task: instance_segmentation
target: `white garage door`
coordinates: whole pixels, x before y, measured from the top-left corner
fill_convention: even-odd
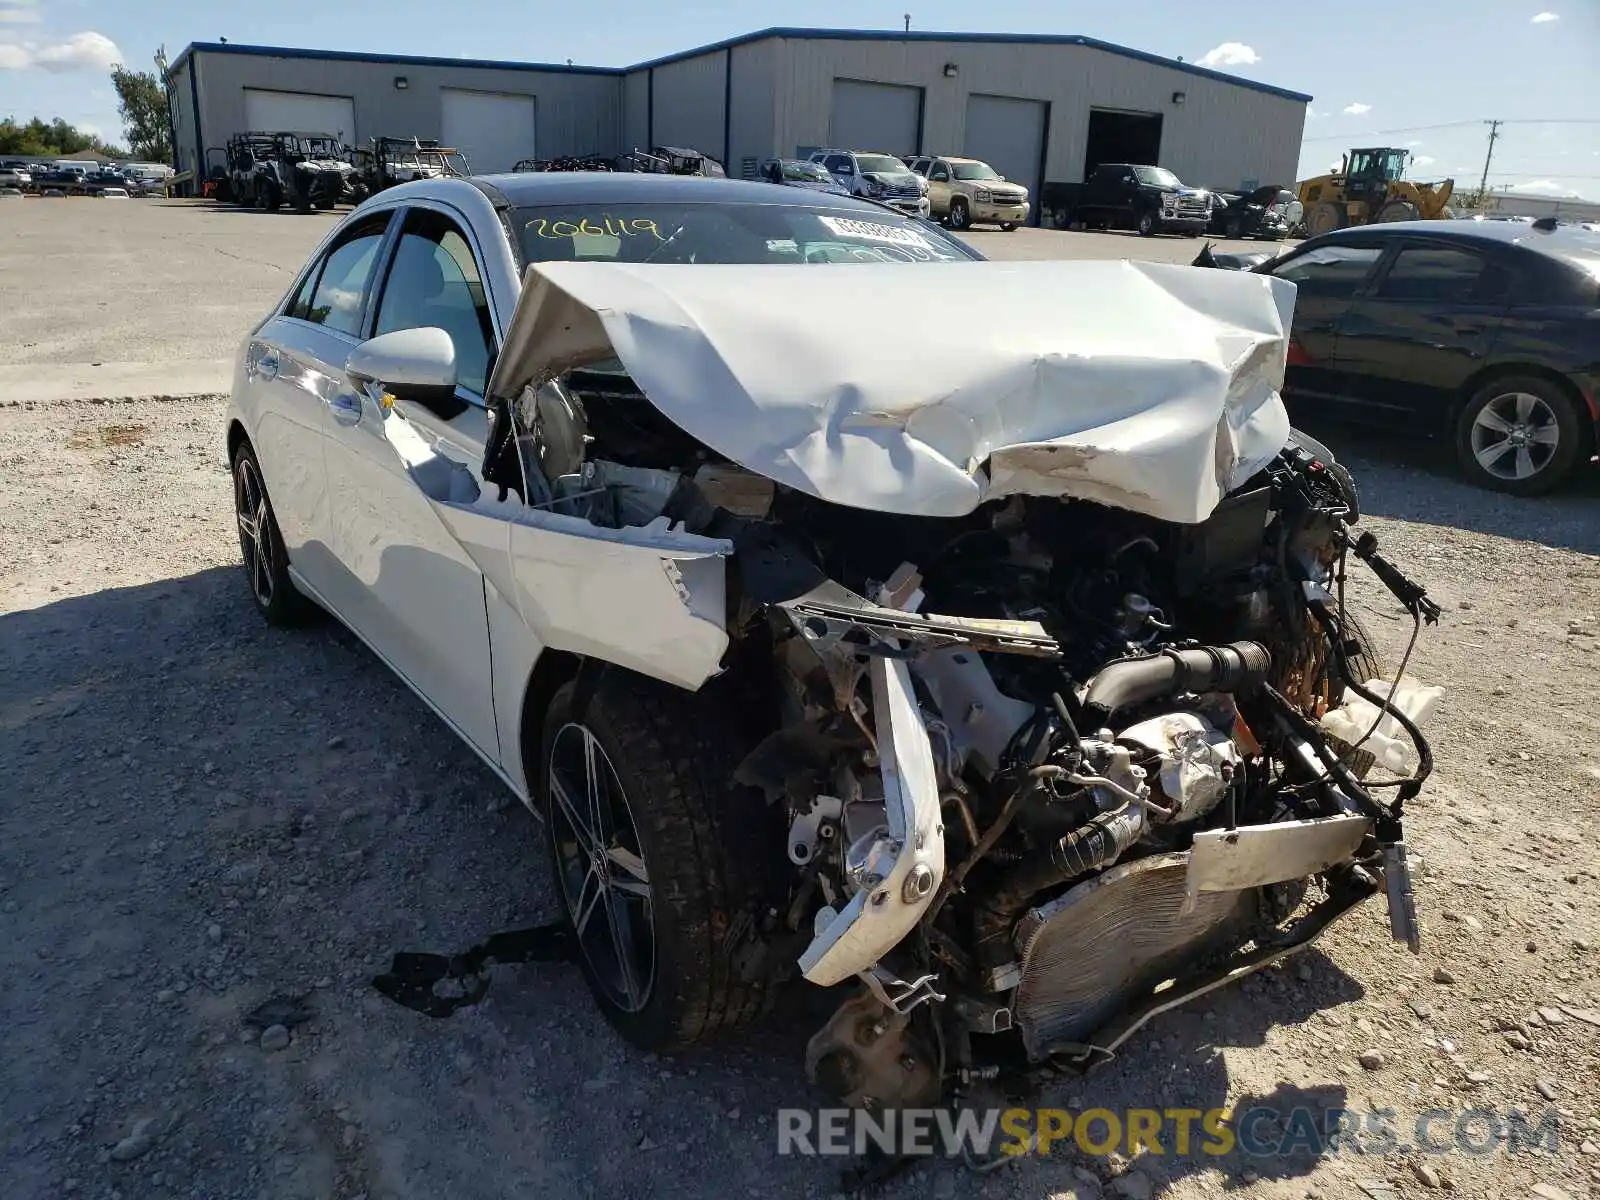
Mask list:
[[[471,170],[476,173],[508,172],[519,159],[535,157],[535,97],[526,95],[443,89],[442,94],[442,141],[467,155]]]
[[[829,145],[844,149],[876,151],[903,156],[918,154],[923,90],[914,87],[835,79],[833,87]]]
[[[1038,212],[1039,176],[1046,121],[1045,102],[973,93],[968,99],[964,154],[985,161],[1002,175],[1028,187],[1034,214]]]
[[[248,89],[244,90],[247,126],[252,131],[278,132],[283,131],[329,134],[349,146],[357,143],[353,98],[317,94]]]

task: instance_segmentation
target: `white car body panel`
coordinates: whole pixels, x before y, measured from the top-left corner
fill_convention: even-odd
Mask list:
[[[489,390],[506,396],[579,365],[617,358],[650,401],[676,424],[720,454],[783,485],[849,507],[928,516],[961,517],[986,501],[1017,493],[1091,500],[1181,523],[1203,522],[1225,494],[1268,463],[1287,441],[1289,422],[1280,397],[1294,297],[1294,286],[1267,276],[1125,262],[974,262],[959,265],[963,289],[1006,299],[1004,303],[952,306],[921,270],[872,271],[870,287],[857,274],[777,266],[533,263]]]

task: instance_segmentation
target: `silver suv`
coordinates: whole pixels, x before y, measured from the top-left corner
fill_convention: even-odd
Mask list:
[[[926,218],[931,214],[927,182],[911,172],[903,161],[886,153],[833,149],[820,149],[811,154],[809,161],[822,164],[842,186],[855,195],[890,205],[908,214]]]

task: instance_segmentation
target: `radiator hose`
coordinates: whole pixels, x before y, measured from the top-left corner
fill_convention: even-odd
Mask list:
[[[1177,650],[1169,649],[1147,657],[1110,663],[1090,679],[1081,704],[1092,723],[1085,728],[1103,728],[1116,711],[1162,697],[1183,692],[1245,692],[1265,682],[1272,665],[1268,649],[1258,642],[1246,641],[1220,646],[1206,646]]]
[[[1130,802],[1117,809],[1093,817],[1077,829],[1032,853],[1005,872],[977,908],[974,915],[975,944],[980,967],[987,969],[1012,961],[1015,956],[1009,941],[1011,929],[1030,899],[1041,891],[1089,873],[1113,861],[1137,841],[1145,829],[1145,813],[1139,804]]]

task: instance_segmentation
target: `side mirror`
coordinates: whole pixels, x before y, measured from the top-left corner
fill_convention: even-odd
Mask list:
[[[453,398],[457,379],[456,354],[451,334],[438,327],[422,327],[395,331],[375,337],[357,346],[347,358],[344,370],[357,390],[374,381],[398,398],[424,402]]]

